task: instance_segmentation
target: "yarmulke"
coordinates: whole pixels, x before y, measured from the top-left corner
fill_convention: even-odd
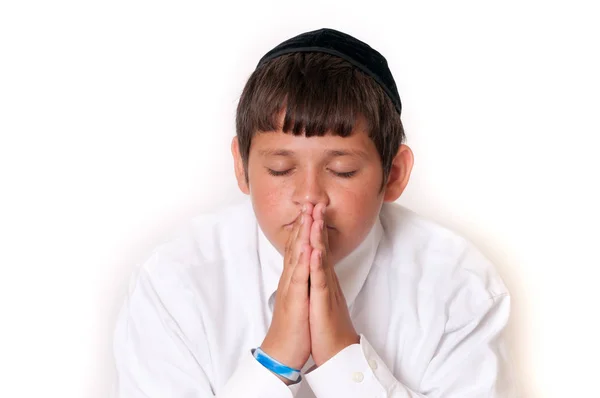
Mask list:
[[[345,33],[332,29],[325,28],[303,33],[281,43],[264,55],[258,63],[257,68],[270,60],[285,54],[299,52],[321,52],[340,57],[344,59],[374,79],[383,89],[392,101],[399,114],[402,108],[399,94],[393,77],[385,59],[382,55],[367,44]]]

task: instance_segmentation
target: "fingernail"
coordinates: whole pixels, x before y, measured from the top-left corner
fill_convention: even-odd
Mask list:
[[[306,212],[306,207],[305,203],[302,207],[301,212],[304,213]]]
[[[321,227],[320,225],[322,231],[324,228],[324,221],[321,221]]]
[[[321,210],[322,215],[325,215],[326,209],[326,208],[324,205]]]
[[[302,225],[304,222],[304,217],[302,214],[300,224]]]

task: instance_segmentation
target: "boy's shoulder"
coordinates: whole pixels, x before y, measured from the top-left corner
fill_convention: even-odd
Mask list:
[[[244,255],[255,251],[256,233],[256,221],[253,216],[252,207],[249,200],[237,203],[231,204],[193,216],[180,225],[171,233],[156,244],[140,266],[150,273],[159,276],[167,278],[169,274],[173,275],[187,273],[192,269],[200,268],[206,271],[213,269],[222,269],[237,256]]]
[[[393,249],[400,249],[412,251],[442,251],[447,255],[464,250],[470,243],[464,236],[434,220],[420,214],[404,206],[397,203],[384,203],[380,212],[380,221],[383,227],[385,237],[390,241]]]
[[[487,256],[463,235],[398,203],[384,203],[380,213],[380,219],[384,232],[383,244],[386,252],[392,260],[389,265],[404,277],[411,278],[439,292],[445,292],[449,296],[456,294],[458,290],[483,300],[508,294],[508,290],[494,265]]]

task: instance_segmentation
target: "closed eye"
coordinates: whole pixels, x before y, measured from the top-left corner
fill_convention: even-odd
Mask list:
[[[343,178],[350,178],[355,175],[357,171],[351,171],[349,172],[332,172],[337,176]]]
[[[269,168],[267,168],[267,170],[270,175],[277,176],[284,176],[290,173],[292,169],[290,169],[282,171],[273,170]]]
[[[293,169],[291,169],[280,171],[267,168],[268,173],[273,176],[284,176],[290,174]],[[336,176],[342,178],[350,178],[354,176],[357,172],[356,169],[355,171],[345,172],[340,172],[330,171]]]

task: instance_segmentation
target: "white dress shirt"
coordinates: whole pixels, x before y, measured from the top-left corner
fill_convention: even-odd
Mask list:
[[[196,217],[170,241],[159,246],[138,269],[132,278],[128,295],[119,315],[114,336],[114,353],[117,371],[116,396],[122,398],[160,397],[189,398],[237,398],[438,397],[513,397],[503,334],[509,315],[510,299],[506,287],[490,262],[471,244],[459,235],[395,203],[384,203],[377,222],[361,245],[335,266],[355,329],[360,335],[360,343],[348,346],[316,370],[311,357],[303,368],[301,381],[288,387],[253,357],[251,350],[261,344],[268,330],[273,312],[275,295],[284,259],[265,237],[256,221],[251,202],[247,200],[214,213]]]

